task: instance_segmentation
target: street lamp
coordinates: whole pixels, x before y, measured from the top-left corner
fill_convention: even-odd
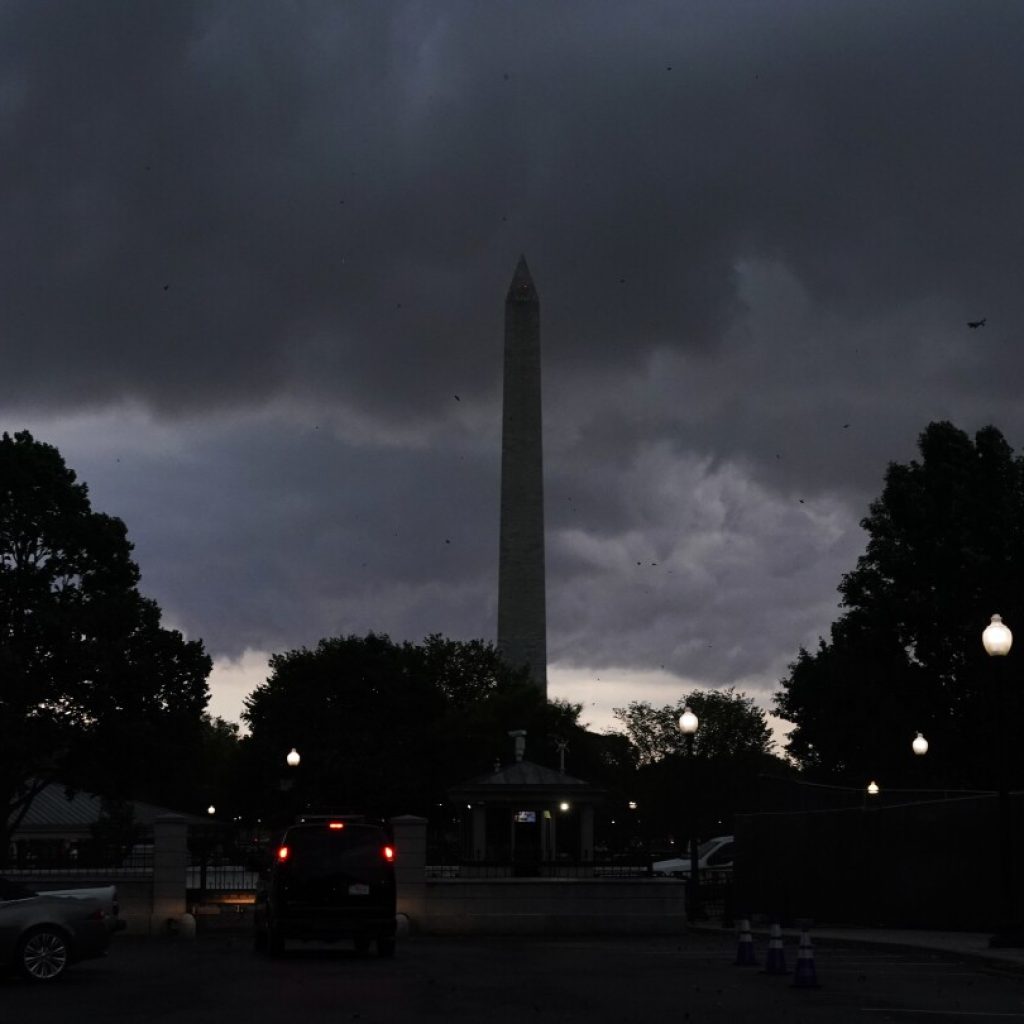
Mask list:
[[[1006,656],[1010,651],[1012,644],[1012,632],[1005,626],[999,614],[992,614],[990,623],[982,633],[982,641],[985,651],[991,656]]]
[[[216,809],[214,805],[210,804],[207,809],[207,814],[212,817],[216,813]]]
[[[690,818],[690,856],[691,866],[689,882],[690,914],[691,919],[698,919],[700,912],[699,899],[700,895],[699,882],[699,859],[695,809],[697,790],[694,768],[694,740],[699,724],[699,719],[689,707],[685,706],[679,719],[678,726],[685,739],[689,764],[691,813]]]
[[[680,717],[678,725],[680,730],[687,739],[688,743],[692,744],[693,738],[699,726],[699,719],[687,705]]]
[[[297,769],[302,758],[296,748],[292,747],[284,759],[289,772],[279,776],[279,789],[282,795],[281,800],[281,813],[288,819],[294,817],[298,804],[298,799],[294,792],[296,780],[299,776]]]
[[[990,938],[990,947],[1015,947],[1024,945],[1024,936],[1018,935],[1013,873],[1013,831],[1006,765],[1005,686],[1005,671],[999,661],[992,666],[996,668],[997,752],[1000,882],[999,897],[1001,921],[999,931]],[[993,614],[990,623],[982,633],[982,643],[987,655],[1001,659],[1008,655],[1012,645],[1012,633],[998,614]]]
[[[871,796],[876,796],[880,793],[880,788],[876,782],[872,780],[869,783],[867,787],[867,794]]]
[[[912,742],[912,748],[915,755],[922,756],[926,754],[929,748],[928,742],[923,736],[921,732],[917,732],[915,739]]]

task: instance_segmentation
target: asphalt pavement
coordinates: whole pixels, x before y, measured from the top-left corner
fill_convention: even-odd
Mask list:
[[[393,960],[357,956],[350,948],[295,944],[283,960],[254,955],[245,932],[212,932],[190,940],[118,936],[108,958],[76,965],[57,984],[40,988],[8,978],[0,979],[0,1024],[64,1024],[68,1021],[101,1019],[109,1024],[216,1024],[237,1020],[252,1024],[321,1024],[445,1021],[507,1024],[548,1020],[566,1024],[675,1021],[685,1024],[872,1024],[876,1021],[937,1022],[955,1016],[958,1024],[993,1024],[992,1018],[1024,1021],[1024,971],[1002,969],[952,950],[874,942],[861,930],[837,930],[837,938],[814,933],[816,985],[797,985],[795,937],[786,934],[787,973],[774,977],[763,970],[764,935],[757,935],[758,967],[735,967],[736,932],[710,929],[673,936],[598,937],[407,937]],[[905,941],[916,933],[901,933],[887,938]]]

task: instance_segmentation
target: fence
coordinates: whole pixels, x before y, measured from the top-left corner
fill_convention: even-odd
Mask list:
[[[154,846],[152,833],[141,833],[132,845],[104,843],[88,840],[72,841],[34,838],[13,843],[3,873],[11,878],[59,880],[91,880],[98,876],[108,877],[112,881],[152,876],[154,866]],[[189,891],[199,893],[255,891],[260,873],[242,864],[237,850],[226,844],[211,845],[209,834],[191,838],[183,882]]]
[[[393,819],[400,912],[407,915],[414,929],[449,934],[674,933],[686,926],[685,884],[678,878],[653,877],[648,860],[614,858],[575,862],[559,860],[550,865],[529,865],[552,872],[548,876],[515,874],[515,864],[465,864],[428,862],[424,819],[407,816]],[[119,856],[118,862],[105,869],[69,866],[59,857],[44,868],[38,860],[31,868],[14,869],[20,879],[42,890],[116,882],[130,933],[163,935],[179,926],[188,910],[195,914],[211,913],[232,926],[242,921],[259,874],[245,866],[225,861],[228,853],[215,847],[187,849],[185,820],[166,815],[155,822],[152,849],[145,842]],[[701,890],[704,908],[711,913],[726,900],[727,882],[705,878]],[[464,874],[474,869],[491,872],[489,878]]]
[[[11,844],[3,870],[5,874],[43,872],[56,875],[93,875],[99,872],[119,877],[150,873],[153,868],[153,836],[143,834],[142,841],[131,844],[113,844],[88,840],[67,841],[60,839],[19,839]]]
[[[591,860],[583,861],[565,858],[550,861],[534,860],[508,860],[474,861],[432,857],[428,852],[428,863],[425,870],[427,879],[457,879],[552,878],[573,879],[615,878],[630,879],[653,877],[651,861]]]

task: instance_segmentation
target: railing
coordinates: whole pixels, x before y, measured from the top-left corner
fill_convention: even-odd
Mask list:
[[[553,861],[542,861],[522,859],[511,861],[507,859],[453,862],[427,856],[426,879],[491,879],[514,878],[557,878],[565,879],[584,878],[631,879],[651,877],[650,861],[631,861],[611,859],[578,861],[561,858]]]
[[[86,843],[79,847],[58,847],[50,843],[23,846],[0,872],[9,878],[28,879],[64,879],[94,878],[100,875],[114,879],[152,875],[154,863],[154,849],[151,842],[136,843],[129,851]],[[237,863],[226,863],[221,859],[204,863],[202,857],[194,857],[186,870],[185,884],[187,889],[201,891],[247,892],[256,890],[259,873]]]
[[[126,852],[118,849],[88,847],[59,850],[22,848],[0,870],[6,877],[26,877],[34,875],[81,877],[103,874],[119,877],[152,873],[153,864],[153,852],[151,844],[140,848],[135,848]]]
[[[229,892],[233,893],[252,892],[257,888],[260,875],[258,871],[254,871],[240,865],[212,864],[203,865],[194,863],[187,868],[186,889],[196,892]]]

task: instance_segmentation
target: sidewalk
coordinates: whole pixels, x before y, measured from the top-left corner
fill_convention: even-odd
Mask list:
[[[810,931],[812,942],[816,940],[854,944],[879,945],[941,952],[989,962],[994,966],[1024,971],[1024,948],[989,948],[989,933],[957,932],[857,927],[812,927]],[[735,932],[735,927],[708,922],[704,925],[690,926],[696,931]],[[782,931],[787,944],[799,941],[800,929],[786,928]],[[767,939],[768,931],[761,926],[752,930],[757,937]]]

